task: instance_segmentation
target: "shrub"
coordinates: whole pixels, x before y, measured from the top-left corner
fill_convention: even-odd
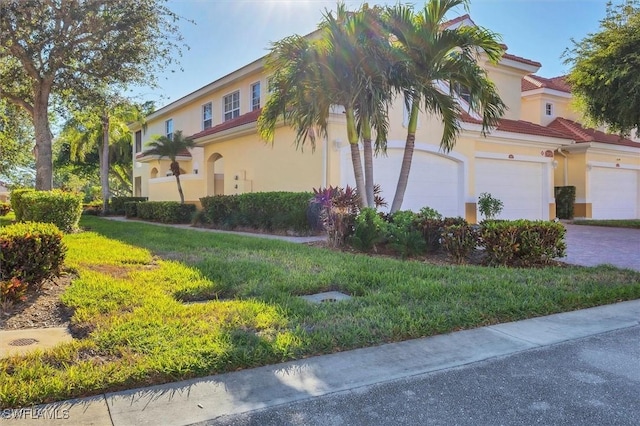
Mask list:
[[[414,225],[421,234],[425,242],[426,251],[434,252],[440,249],[441,247],[442,234],[445,226],[468,224],[462,217],[454,218],[442,218],[442,215],[434,209],[427,207],[423,207],[415,216],[414,221]]]
[[[355,219],[353,235],[350,237],[349,242],[354,248],[364,252],[369,252],[375,248],[376,244],[384,242],[386,233],[386,222],[374,208],[363,208]]]
[[[480,212],[487,221],[493,219],[500,214],[503,208],[503,203],[498,199],[494,198],[488,193],[481,193],[478,200],[478,208]]]
[[[21,301],[25,300],[28,288],[28,284],[15,277],[8,280],[0,280],[0,307],[5,308],[7,303],[10,304]]]
[[[102,212],[103,203],[100,201],[91,201],[93,202],[84,203],[83,206],[83,210],[82,214],[85,215],[89,215],[96,216],[101,214]]]
[[[146,202],[137,202],[137,216],[142,219],[161,222],[162,223],[190,223],[192,215],[194,214],[196,209],[195,205],[189,204],[182,204],[176,201],[168,201],[160,202],[146,201]]]
[[[53,223],[64,232],[73,232],[78,229],[78,225],[82,212],[82,195],[56,190],[50,191],[30,191],[22,193],[20,197],[21,211],[22,217],[21,221],[32,222]]]
[[[576,190],[576,186],[562,186],[560,187],[555,187],[554,192],[556,204],[557,217],[561,219],[573,219],[574,215],[575,194]]]
[[[440,239],[442,224],[442,215],[435,209],[428,207],[423,207],[414,217],[414,225],[418,231],[422,234],[424,240],[428,251],[436,251],[440,246]]]
[[[10,197],[11,199],[11,205],[14,211],[15,217],[17,222],[24,221],[23,216],[23,209],[22,196],[27,193],[35,191],[31,188],[19,188],[11,191]]]
[[[314,189],[314,195],[310,203],[320,205],[320,219],[324,229],[327,233],[329,245],[335,247],[343,247],[348,237],[352,234],[356,217],[360,210],[360,199],[355,189],[347,185],[345,189],[338,187],[333,187]]]
[[[238,195],[218,195],[214,196],[204,197],[200,199],[205,217],[207,222],[217,227],[232,229],[238,225],[238,216],[239,208]]]
[[[138,208],[137,210],[138,204],[142,201],[129,201],[124,203],[124,213],[127,218],[134,218],[138,216]]]
[[[387,225],[389,247],[398,253],[403,258],[411,257],[424,252],[426,248],[426,243],[421,233],[415,225],[417,216],[414,212],[408,210],[406,211],[398,211],[392,214],[389,218],[389,222]]]
[[[547,263],[553,259],[566,256],[566,243],[564,238],[566,230],[562,224],[558,223],[542,221],[527,221],[522,227],[519,237],[520,249],[518,253],[518,257],[521,264],[527,265],[543,263]]]
[[[65,257],[66,249],[62,241],[63,234],[56,225],[48,223],[18,223],[0,228],[0,280],[4,282],[16,278],[22,282],[38,287],[46,280],[60,275],[63,262]]]
[[[559,223],[540,221],[518,220],[514,221],[486,221],[482,224],[480,243],[485,249],[488,263],[494,265],[529,265],[541,263],[546,263],[555,258],[565,256],[566,245],[564,240],[565,230],[563,225]]]
[[[466,224],[453,225],[445,226],[443,230],[441,239],[443,247],[452,258],[458,263],[463,263],[469,255],[476,247],[478,243],[478,237],[477,232],[473,226]]]
[[[11,205],[8,203],[4,202],[0,202],[0,216],[4,216],[8,214],[9,213],[11,209]]]
[[[147,201],[149,197],[113,197],[110,201],[109,206],[110,210],[113,214],[120,215],[125,215],[126,211],[125,210],[125,203],[130,202],[140,202]]]
[[[307,210],[312,194],[307,192],[261,192],[236,195],[221,195],[200,198],[203,208],[203,221],[222,228],[231,229],[239,226],[267,231],[291,231],[308,233],[311,229],[307,216]]]

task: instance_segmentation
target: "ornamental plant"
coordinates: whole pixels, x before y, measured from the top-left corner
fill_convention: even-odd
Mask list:
[[[483,192],[485,193],[481,193],[478,199],[478,208],[480,212],[486,220],[492,220],[502,212],[504,206],[502,201],[498,199],[492,197],[490,193]]]

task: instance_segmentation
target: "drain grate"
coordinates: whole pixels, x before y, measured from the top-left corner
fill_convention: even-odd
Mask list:
[[[28,346],[33,344],[38,343],[38,340],[31,338],[19,338],[21,339],[16,339],[9,342],[9,345],[14,346]]]

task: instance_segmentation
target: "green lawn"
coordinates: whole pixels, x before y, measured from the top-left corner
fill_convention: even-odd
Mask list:
[[[578,225],[600,226],[611,227],[629,228],[640,229],[640,219],[618,220],[599,220],[583,219],[579,219],[574,221],[571,223]]]
[[[218,373],[311,356],[571,310],[640,297],[640,273],[612,268],[553,267],[544,269],[514,269],[471,266],[435,266],[416,261],[405,261],[344,253],[278,241],[156,226],[140,223],[122,223],[86,216],[81,224],[91,231],[64,237],[68,246],[67,265],[78,277],[64,295],[63,302],[74,310],[73,325],[90,333],[87,337],[45,352],[0,360],[0,406],[11,407],[64,399]],[[350,301],[313,305],[296,296],[335,289],[354,295]],[[210,300],[202,304],[185,301]]]

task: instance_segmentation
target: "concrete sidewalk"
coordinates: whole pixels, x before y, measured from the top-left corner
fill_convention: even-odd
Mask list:
[[[296,243],[307,243],[320,241],[324,241],[328,238],[324,235],[300,236],[274,235],[270,234],[235,231],[228,231],[224,230],[200,227],[196,227],[186,224],[169,224],[131,219],[129,219],[123,216],[105,216],[99,218],[103,219],[121,222],[126,222],[139,223],[151,225],[167,227],[213,233],[228,234],[251,237],[267,239],[284,241]]]
[[[22,416],[19,424],[110,425],[183,425],[209,421],[239,414],[356,389],[364,389],[375,384],[388,383],[439,371],[443,371],[487,360],[497,360],[509,355],[533,351],[556,344],[640,325],[640,299],[599,307],[408,341],[311,358],[236,372],[139,389],[46,405],[24,410],[9,410],[2,412],[3,422],[17,424],[7,418]],[[40,419],[23,420],[39,415]]]

